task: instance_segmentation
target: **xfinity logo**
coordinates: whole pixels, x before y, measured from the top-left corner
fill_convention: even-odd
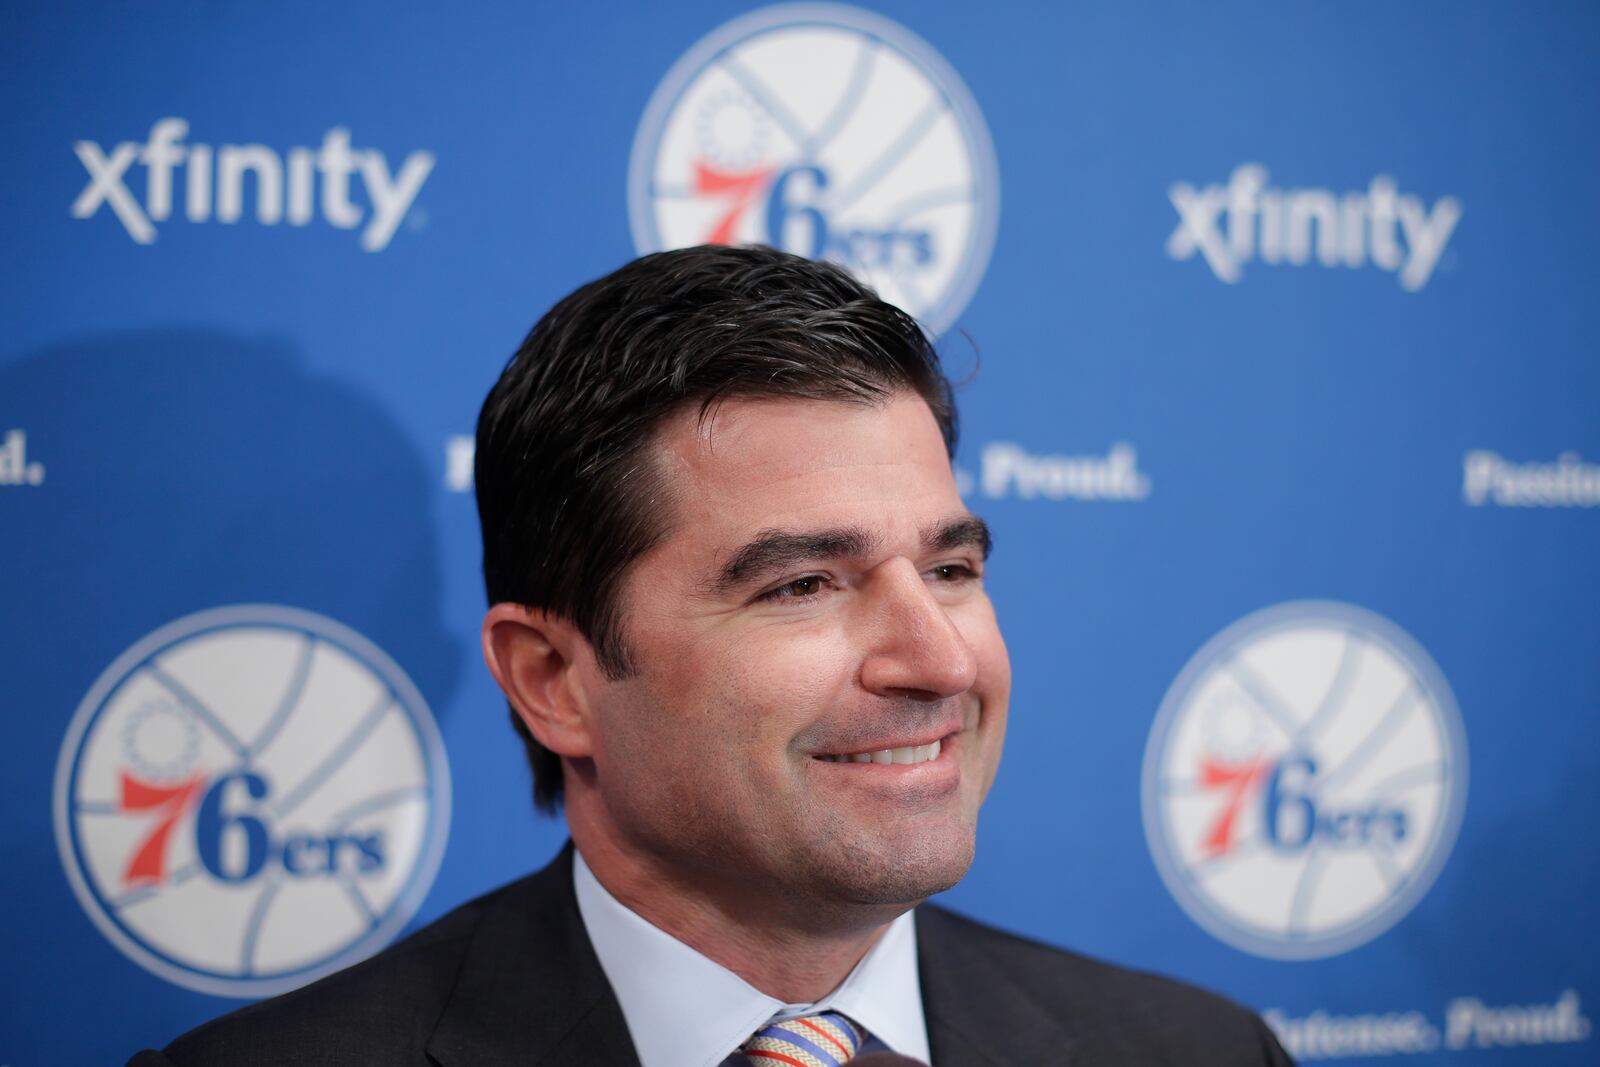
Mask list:
[[[1328,189],[1278,189],[1267,186],[1268,172],[1261,164],[1249,163],[1235,168],[1226,186],[1214,184],[1198,189],[1182,181],[1169,187],[1169,198],[1181,219],[1165,244],[1169,257],[1184,261],[1199,253],[1219,280],[1230,284],[1240,281],[1243,265],[1255,257],[1265,264],[1303,266],[1314,256],[1322,266],[1360,268],[1369,264],[1398,274],[1401,287],[1413,293],[1426,286],[1463,211],[1460,201],[1451,195],[1437,199],[1430,210],[1417,196],[1399,193],[1394,179],[1381,175],[1372,179],[1367,190],[1338,194]]]
[[[283,154],[263,144],[183,144],[190,125],[183,118],[167,117],[155,122],[145,143],[121,142],[108,151],[94,141],[80,140],[73,146],[90,179],[70,208],[73,218],[92,218],[103,205],[109,207],[135,242],[148,245],[156,239],[156,224],[172,218],[180,170],[184,215],[191,222],[237,223],[246,211],[246,175],[254,193],[254,219],[263,225],[307,226],[319,211],[324,222],[350,230],[366,222],[359,239],[363,249],[372,253],[386,248],[435,164],[434,154],[421,150],[410,153],[396,173],[377,149],[352,149],[349,130],[336,126],[325,133],[320,148],[293,147]],[[136,167],[143,172],[143,202],[136,198],[128,182]],[[355,185],[365,192],[365,205],[352,196]]]

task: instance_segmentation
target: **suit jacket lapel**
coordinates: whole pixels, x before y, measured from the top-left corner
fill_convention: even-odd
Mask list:
[[[978,1064],[1007,1065],[1042,1063],[1065,1066],[1075,1062],[1074,1043],[1055,1018],[1045,1012],[1020,982],[996,959],[983,951],[963,927],[963,921],[936,907],[925,906],[916,911],[920,979],[931,1053],[935,1067],[965,1067]]]
[[[571,842],[545,870],[499,894],[485,908],[463,958],[458,978],[426,1051],[444,1067],[505,1064],[527,1067],[543,1063],[576,1063],[638,1067],[638,1061],[619,1005],[589,941],[577,908],[572,879]]]

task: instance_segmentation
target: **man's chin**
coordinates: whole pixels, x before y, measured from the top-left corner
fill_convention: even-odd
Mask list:
[[[882,842],[875,847],[856,850],[853,854],[854,862],[832,873],[844,897],[863,905],[911,907],[957,884],[969,871],[974,855],[973,834],[965,833],[933,839],[926,837],[904,842]]]

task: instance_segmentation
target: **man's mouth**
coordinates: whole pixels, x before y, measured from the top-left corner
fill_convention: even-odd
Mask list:
[[[873,763],[883,765],[893,764],[906,765],[933,761],[937,759],[942,747],[942,739],[937,739],[929,744],[891,748],[847,754],[821,755],[815,757],[826,762],[845,763]]]

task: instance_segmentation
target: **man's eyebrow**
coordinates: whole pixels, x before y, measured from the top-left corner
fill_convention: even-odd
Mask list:
[[[866,555],[879,543],[878,538],[858,526],[814,531],[765,530],[733,553],[709,585],[712,594],[722,594],[744,585],[759,575],[784,570],[801,562]]]
[[[966,515],[924,528],[921,535],[922,544],[927,551],[942,552],[960,548],[974,548],[978,550],[981,558],[986,560],[991,552],[993,540],[988,526],[982,519],[972,515]]]

